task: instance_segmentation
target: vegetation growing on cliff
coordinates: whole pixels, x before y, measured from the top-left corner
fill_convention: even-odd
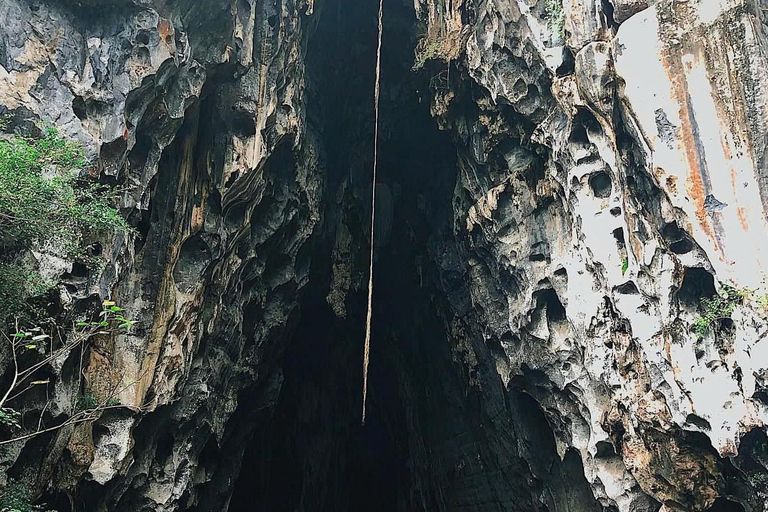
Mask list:
[[[414,55],[414,62],[412,66],[412,70],[418,70],[424,67],[427,61],[437,59],[447,62],[457,58],[460,52],[461,44],[461,34],[458,32],[443,32],[439,26],[434,26],[420,39],[416,47]]]
[[[65,420],[46,426],[43,422],[44,408],[36,425],[26,429],[25,433],[18,433],[24,430],[21,420],[22,415],[13,405],[13,401],[38,386],[47,386],[50,382],[50,378],[43,375],[44,368],[52,362],[66,357],[75,349],[86,349],[93,338],[100,335],[108,335],[114,332],[132,326],[133,322],[123,316],[123,310],[111,301],[104,301],[102,310],[94,321],[76,323],[68,332],[56,334],[59,330],[57,325],[48,334],[43,328],[37,327],[17,332],[11,335],[1,334],[11,351],[12,367],[10,383],[0,391],[0,428],[11,435],[0,441],[0,445],[36,436],[42,433],[58,429],[66,425],[94,420],[105,408],[121,406],[117,396],[125,384],[121,382],[96,394],[90,391],[78,394],[71,414]],[[79,390],[82,383],[79,379],[75,384]],[[82,375],[82,367],[77,374]]]
[[[0,512],[33,512],[38,511],[57,512],[49,509],[43,505],[33,505],[33,497],[32,493],[24,483],[20,482],[10,482],[0,495]]]
[[[60,136],[54,127],[46,127],[38,138],[27,138],[16,135],[0,136],[0,342],[5,360],[9,362],[0,391],[0,445],[23,440],[76,423],[95,420],[105,408],[120,406],[116,396],[122,381],[95,389],[82,378],[84,354],[93,340],[131,326],[132,322],[123,316],[123,310],[111,301],[103,301],[102,310],[85,314],[86,321],[65,325],[61,318],[42,320],[45,308],[36,308],[38,297],[50,291],[56,283],[43,278],[37,269],[35,252],[52,254],[70,261],[76,260],[92,267],[97,266],[101,258],[88,254],[85,245],[115,231],[131,229],[115,208],[112,188],[99,184],[83,172],[87,164],[83,151],[78,145]],[[72,382],[66,382],[77,396],[69,411],[57,411],[54,418],[49,411],[53,402],[47,396],[43,410],[28,411],[22,402],[23,398],[61,378],[51,367],[66,360],[76,348],[79,352],[79,370]]]
[[[96,184],[93,180],[82,176],[86,161],[80,146],[60,136],[55,128],[47,127],[39,139],[25,138],[14,135],[0,140],[0,317],[4,320],[26,314],[30,309],[24,300],[31,296],[38,295],[51,286],[31,267],[30,263],[20,257],[24,250],[37,247],[53,248],[71,259],[80,259],[90,264],[95,263],[82,248],[85,238],[99,236],[117,229],[128,229],[127,223],[113,206],[110,188]]]
[[[544,0],[545,2],[544,10],[549,30],[552,35],[560,39],[563,43],[565,39],[564,23],[565,25],[565,14],[562,5],[562,0]]]
[[[694,332],[700,337],[704,337],[710,329],[714,328],[720,320],[729,318],[737,305],[742,303],[744,299],[745,291],[728,285],[723,284],[723,290],[726,295],[716,295],[710,298],[705,297],[700,300],[700,315],[695,319],[694,326]]]

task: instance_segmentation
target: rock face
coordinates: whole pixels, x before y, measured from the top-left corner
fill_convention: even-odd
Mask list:
[[[101,351],[92,350],[85,379],[107,374],[119,380],[119,401],[127,407],[101,418],[98,437],[88,434],[83,442],[69,430],[58,431],[56,438],[30,442],[5,465],[17,459],[12,472],[32,480],[39,491],[51,487],[77,497],[78,510],[217,510],[229,499],[214,482],[232,479],[255,421],[232,419],[273,405],[280,388],[279,345],[296,309],[297,291],[306,284],[309,261],[301,252],[318,220],[322,185],[318,149],[303,124],[303,63],[300,57],[301,23],[309,5],[301,1],[269,5],[253,2],[119,2],[31,2],[10,0],[0,3],[1,102],[14,121],[41,120],[55,122],[62,133],[83,143],[102,175],[114,177],[127,190],[119,205],[138,230],[136,242],[117,240],[104,250],[109,263],[101,275],[78,278],[68,272],[65,297],[76,304],[98,296],[120,302],[139,328],[113,337]],[[50,452],[42,462],[36,456],[41,450]],[[54,414],[70,410],[65,401]],[[228,445],[225,456],[214,455]]]
[[[136,229],[135,239],[104,240],[105,270],[84,275],[71,266],[59,270],[60,294],[67,311],[110,297],[125,307],[138,326],[88,351],[85,379],[121,381],[120,407],[97,420],[21,443],[1,455],[6,477],[23,478],[61,510],[114,511],[324,510],[479,511],[515,510],[651,512],[768,511],[768,308],[768,170],[766,5],[724,0],[527,3],[523,0],[415,0],[413,7],[385,1],[380,177],[374,331],[369,424],[357,425],[367,260],[376,2],[336,0],[121,2],[0,0],[0,112],[9,115],[11,130],[47,120],[84,145],[100,178],[121,184],[120,208]],[[64,417],[75,399],[63,374],[50,390],[58,395],[51,418]]]

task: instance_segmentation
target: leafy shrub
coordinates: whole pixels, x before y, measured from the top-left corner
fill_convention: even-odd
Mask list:
[[[96,409],[99,405],[94,395],[90,394],[82,394],[77,396],[77,410],[80,411],[91,410]]]
[[[46,510],[46,512],[57,512],[46,508],[47,507],[32,504],[33,498],[32,494],[26,485],[20,482],[10,482],[0,495],[0,512],[34,512]]]
[[[20,428],[20,422],[19,422],[21,415],[19,412],[11,408],[4,407],[0,409],[0,425],[8,429],[13,430]]]
[[[557,37],[563,42],[565,39],[565,30],[564,32],[565,14],[562,5],[562,0],[545,0],[545,5],[544,10],[549,30],[551,34]]]
[[[48,128],[40,140],[29,140],[18,137],[0,141],[0,247],[11,247],[52,240],[63,243],[70,252],[77,252],[83,234],[103,234],[119,228],[127,228],[126,222],[110,204],[107,191],[96,186],[92,181],[80,178],[77,173],[87,164],[82,151],[77,145],[59,136],[55,128]]]
[[[720,320],[729,318],[737,305],[743,302],[745,292],[728,285],[722,285],[726,295],[716,295],[711,298],[705,297],[701,299],[699,308],[701,313],[694,321],[694,331],[699,337],[703,337],[711,328],[715,327]]]
[[[89,257],[81,247],[85,237],[102,235],[118,230],[129,230],[128,225],[112,205],[111,190],[80,174],[86,163],[83,152],[78,145],[61,137],[55,128],[48,127],[41,138],[33,140],[15,136],[0,141],[0,317],[16,316],[29,307],[23,304],[26,298],[39,294],[51,287],[52,283],[46,283],[38,274],[10,256],[36,245],[51,243],[64,250],[68,257],[88,262]]]
[[[125,318],[123,309],[110,300],[105,300],[96,320],[76,322],[71,330],[65,329],[67,335],[56,341],[40,327],[29,328],[10,334],[0,333],[10,345],[14,362],[12,368],[14,372],[6,389],[0,389],[0,426],[6,431],[13,431],[21,428],[20,422],[21,412],[7,405],[33,386],[50,384],[50,378],[34,378],[38,373],[45,371],[45,366],[58,359],[65,358],[67,354],[79,347],[83,350],[94,336],[110,334],[132,326],[135,322]],[[75,401],[75,412],[63,421],[54,426],[48,425],[43,426],[41,420],[47,406],[43,408],[37,424],[38,429],[0,438],[0,446],[9,443],[32,437],[68,425],[96,419],[107,405],[112,407],[121,405],[115,394],[120,390],[112,388],[110,396],[99,398],[88,392],[77,395]],[[82,374],[82,358],[78,374]],[[61,335],[62,329],[54,329]],[[24,357],[30,353],[34,358]]]
[[[460,31],[450,31],[444,32],[439,25],[433,25],[427,33],[421,38],[417,44],[414,55],[414,62],[412,66],[412,70],[419,70],[430,60],[437,59],[448,62],[458,57],[461,49],[461,35]]]

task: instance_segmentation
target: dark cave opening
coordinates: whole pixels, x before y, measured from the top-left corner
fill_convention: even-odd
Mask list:
[[[366,299],[365,279],[367,275],[373,130],[373,91],[377,2],[330,0],[319,6],[319,22],[307,44],[309,123],[319,134],[325,154],[325,221],[315,244],[308,285],[301,303],[301,318],[283,357],[283,382],[279,401],[269,421],[257,430],[245,456],[229,510],[312,511],[368,510],[373,511],[411,510],[433,509],[416,490],[412,481],[413,435],[413,408],[440,396],[438,364],[450,364],[449,350],[429,285],[428,244],[441,233],[449,232],[452,215],[450,200],[456,176],[456,150],[448,134],[439,131],[429,112],[428,81],[410,72],[415,38],[413,12],[402,5],[386,5],[382,59],[381,110],[377,199],[375,293],[366,426],[361,426],[362,360]],[[353,249],[348,261],[358,277],[343,301],[346,316],[338,317],[327,300],[331,283],[334,242],[340,223],[350,232]]]

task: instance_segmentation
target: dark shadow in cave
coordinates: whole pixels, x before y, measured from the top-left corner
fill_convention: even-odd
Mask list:
[[[406,3],[385,2],[385,27],[383,44],[379,179],[376,188],[386,194],[376,233],[390,233],[386,239],[378,239],[367,422],[360,427],[363,341],[365,320],[370,180],[373,131],[373,85],[377,1],[326,0],[316,12],[318,25],[307,46],[308,120],[321,139],[325,154],[325,225],[315,242],[309,282],[301,303],[301,316],[295,336],[286,342],[280,398],[271,417],[260,422],[247,449],[229,508],[230,512],[260,511],[281,512],[412,512],[470,510],[475,512],[568,510],[599,512],[585,479],[579,455],[573,452],[563,462],[557,454],[553,433],[536,401],[506,387],[496,371],[496,362],[481,341],[474,345],[476,360],[468,361],[471,350],[448,339],[447,329],[467,344],[483,339],[480,325],[456,326],[460,322],[448,308],[446,294],[466,294],[465,272],[453,230],[452,198],[457,177],[456,146],[447,134],[439,131],[429,112],[429,72],[418,76],[410,71],[415,41],[413,11]],[[352,287],[345,300],[346,316],[339,319],[326,301],[331,281],[333,248],[340,219],[344,220],[351,239]],[[542,297],[552,321],[564,318],[563,305]]]
[[[365,290],[363,285],[346,298],[346,319],[337,318],[326,301],[331,279],[331,255],[337,219],[343,216],[335,199],[340,183],[346,178],[355,196],[354,209],[346,220],[353,239],[355,272],[367,268],[368,223],[373,124],[373,74],[375,59],[377,2],[330,1],[320,5],[318,26],[308,42],[309,121],[320,134],[326,156],[326,224],[313,253],[310,282],[301,305],[301,318],[295,337],[288,342],[283,364],[284,381],[279,402],[269,423],[257,431],[245,457],[229,511],[392,511],[414,501],[409,462],[409,429],[403,388],[426,382],[403,383],[415,375],[436,374],[436,358],[450,365],[448,345],[423,283],[421,261],[427,261],[427,240],[452,218],[450,200],[456,176],[455,148],[447,134],[439,131],[429,112],[429,99],[415,89],[421,80],[411,73],[413,10],[391,3],[385,7],[378,193],[382,193],[380,220],[377,224],[377,261],[367,423],[360,427]],[[422,399],[424,388],[413,390],[412,403]],[[422,505],[408,505],[408,510],[423,510]]]

